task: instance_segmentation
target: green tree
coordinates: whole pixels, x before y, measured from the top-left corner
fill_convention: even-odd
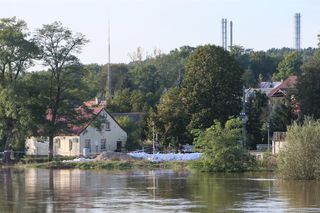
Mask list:
[[[317,119],[320,118],[320,107],[319,109],[320,101],[320,83],[319,85],[320,77],[320,51],[318,51],[309,61],[303,64],[302,69],[302,75],[298,78],[298,82],[296,87],[297,99],[299,103],[301,108],[302,114],[312,116]]]
[[[278,62],[277,58],[269,56],[265,52],[261,51],[257,52],[252,52],[250,55],[250,66],[253,72],[256,79],[258,79],[259,74],[261,74],[262,75],[264,80],[268,80],[271,78],[270,77],[276,69]]]
[[[233,118],[228,120],[224,127],[220,122],[216,121],[212,126],[204,131],[200,132],[195,139],[195,144],[197,148],[203,151],[203,155],[200,161],[195,164],[202,170],[213,172],[228,172],[245,171],[249,169],[253,164],[253,160],[247,152],[241,145],[241,131],[242,125],[240,120],[238,117],[237,119]]]
[[[181,47],[173,50],[168,54],[164,54],[158,55],[155,57],[146,60],[146,64],[154,65],[156,68],[158,73],[159,81],[159,89],[161,93],[163,90],[171,88],[181,84],[185,71],[185,66],[189,57],[194,50],[195,48],[188,46],[183,46]]]
[[[156,93],[159,87],[159,78],[157,70],[155,66],[153,65],[142,65],[140,66],[135,66],[135,68],[134,69],[129,72],[131,72],[131,76],[136,89],[140,90],[146,93],[149,92]]]
[[[28,38],[29,34],[26,23],[13,17],[14,18],[0,19],[0,96],[0,137],[4,150],[8,150],[12,146],[14,142],[22,138],[25,129],[28,125],[30,116],[28,112],[24,107],[24,103],[25,99],[23,87],[21,83],[21,77],[29,67],[33,66],[33,59],[37,58],[38,49],[34,42]],[[9,153],[5,152],[4,160],[9,161]]]
[[[124,64],[111,64],[110,66],[111,86],[111,94],[115,94],[118,90],[122,90],[128,88],[132,89],[133,86],[131,80],[129,70],[129,66]],[[100,90],[103,91],[106,89],[107,75],[107,65],[103,65],[105,66],[102,66],[101,72],[99,75]]]
[[[307,118],[302,125],[295,123],[289,127],[285,139],[286,143],[284,147],[280,152],[278,165],[279,173],[282,178],[289,179],[309,180],[312,179],[320,179],[319,173],[320,165],[320,145],[319,141],[320,135],[320,121]]]
[[[187,71],[182,86],[182,98],[188,112],[191,116],[191,120],[189,124],[189,129],[203,129],[209,127],[215,119],[223,123],[227,120],[229,116],[238,115],[240,111],[241,105],[242,86],[241,81],[242,70],[235,59],[228,54],[228,52],[223,50],[222,48],[211,45],[205,45],[197,48],[194,53],[190,57],[187,66]]]
[[[66,123],[62,120],[74,121],[77,114],[75,107],[80,105],[78,93],[80,91],[76,89],[81,87],[74,82],[69,82],[76,74],[75,70],[77,69],[78,59],[74,54],[80,52],[83,45],[89,41],[80,33],[74,35],[70,30],[62,26],[61,22],[55,22],[48,25],[43,25],[42,29],[38,29],[35,38],[36,41],[41,50],[43,65],[48,66],[51,75],[48,83],[49,89],[47,100],[47,113],[49,113],[46,125],[44,127],[45,131],[49,138],[49,160],[52,160],[53,156],[53,139],[57,134],[67,130],[68,129]],[[77,86],[76,88],[72,87]]]
[[[282,61],[278,64],[277,71],[277,72],[273,74],[273,77],[272,77],[274,81],[278,81],[287,79],[289,76],[294,75],[299,75],[302,73],[301,72],[300,68],[302,64],[302,60],[301,56],[299,52],[294,51],[285,55]]]
[[[132,151],[133,150],[141,149],[141,148],[142,139],[141,141],[142,131],[143,122],[141,122],[142,120],[138,123],[136,123],[133,121],[127,116],[122,116],[117,118],[117,121],[121,126],[127,132],[128,136],[126,143],[126,150]]]
[[[243,83],[246,89],[247,88],[255,88],[257,84],[257,79],[255,77],[253,72],[251,68],[249,66],[249,68],[245,70],[241,78]]]
[[[280,131],[284,132],[287,130],[287,126],[289,126],[292,122],[293,121],[293,117],[292,108],[289,103],[277,103],[279,104],[274,104],[271,110],[270,115],[270,128],[272,132],[275,131]]]
[[[102,87],[101,85],[102,81],[101,83],[99,82],[103,80],[101,80],[102,66],[101,66],[97,64],[88,64],[83,66],[83,75],[84,75],[82,80],[85,85],[87,85],[88,89],[88,93],[90,97],[90,98],[97,97],[102,97],[102,94],[105,94],[104,90],[106,85],[106,81],[102,82],[104,83]]]
[[[250,54],[253,52],[252,49],[245,49],[244,47],[235,45],[231,47],[230,54],[232,56],[238,61],[240,67],[244,70],[248,69],[250,66]]]
[[[179,144],[184,144],[191,143],[191,136],[187,130],[186,127],[188,124],[189,117],[180,96],[180,92],[178,88],[172,88],[162,95],[160,102],[156,107],[156,111],[153,118],[151,122],[155,123],[157,133],[159,134],[159,141],[162,146],[167,147],[169,144],[174,147],[178,147]]]
[[[256,145],[260,143],[262,143],[263,135],[262,125],[266,122],[267,115],[266,117],[267,111],[268,99],[266,95],[260,92],[255,92],[254,96],[250,98],[246,104],[246,111],[248,116],[248,120],[246,124],[247,138],[247,144],[246,144],[249,149],[256,149]]]

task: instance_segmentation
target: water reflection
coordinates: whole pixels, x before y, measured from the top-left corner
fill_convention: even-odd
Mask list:
[[[140,171],[95,171],[71,170],[14,169],[0,169],[0,212],[7,212],[128,212],[238,212],[320,212],[320,183],[313,181],[304,182],[292,181],[276,181],[272,174],[220,174],[211,175],[198,173],[194,174],[185,171],[175,172],[168,170]]]

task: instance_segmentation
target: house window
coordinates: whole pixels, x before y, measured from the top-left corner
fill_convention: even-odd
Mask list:
[[[106,139],[101,139],[100,146],[101,151],[105,150],[106,148]]]
[[[91,146],[91,142],[90,139],[85,139],[85,148],[89,148],[90,150]]]
[[[69,151],[73,150],[72,149],[72,140],[70,138],[69,143]]]
[[[55,139],[55,141],[57,148],[60,148],[61,146],[61,142],[59,138]]]
[[[106,131],[110,131],[110,122],[108,120],[105,124],[105,129]]]

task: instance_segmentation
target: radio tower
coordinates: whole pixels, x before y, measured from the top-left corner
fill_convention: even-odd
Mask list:
[[[233,45],[233,23],[234,22],[230,21],[230,47],[229,47],[230,49],[230,51]]]
[[[227,19],[223,18],[221,21],[222,36],[222,48],[226,50],[228,49],[228,44],[227,39],[228,35],[227,30]],[[234,22],[230,21],[230,44],[229,48],[231,49],[231,48],[233,44],[233,23]]]
[[[223,17],[221,24],[222,22],[222,46],[226,51],[227,49],[227,19],[224,19]]]
[[[110,22],[108,19],[108,56],[107,73],[107,77],[106,94],[106,101],[110,101],[112,99],[111,90],[111,84],[110,67]]]
[[[300,25],[301,21],[301,17],[300,13],[296,13],[295,16],[295,49],[298,51],[302,50],[301,49],[301,23]]]

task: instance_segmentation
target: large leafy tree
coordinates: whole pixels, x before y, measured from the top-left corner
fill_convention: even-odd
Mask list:
[[[151,122],[154,122],[157,132],[159,135],[159,142],[165,147],[169,145],[176,147],[180,144],[184,144],[191,143],[191,136],[188,132],[186,128],[189,118],[186,110],[180,96],[180,92],[178,88],[172,88],[162,95],[160,102],[156,107],[156,111],[153,118]]]
[[[69,81],[77,76],[75,71],[79,62],[78,58],[73,54],[79,53],[84,44],[88,42],[84,35],[80,34],[81,33],[74,34],[68,29],[62,26],[61,22],[55,22],[51,24],[45,25],[40,29],[38,29],[35,38],[36,41],[41,50],[43,65],[49,67],[50,75],[48,86],[48,95],[46,104],[47,106],[47,114],[48,114],[44,129],[49,138],[49,160],[52,160],[53,156],[53,138],[59,133],[68,129],[65,120],[71,122],[75,120],[77,114],[75,107],[80,104],[78,92],[80,91],[74,88],[82,88],[75,82]]]
[[[203,129],[211,126],[214,120],[217,120],[223,123],[227,121],[228,117],[234,115],[238,115],[240,111],[241,105],[242,85],[241,80],[242,70],[235,59],[226,51],[219,47],[211,45],[206,45],[197,48],[194,53],[190,57],[187,66],[186,74],[182,86],[182,98],[185,104],[187,110],[191,117],[189,128],[194,129]]]
[[[292,51],[284,56],[283,60],[279,63],[277,68],[277,72],[273,74],[273,80],[278,81],[286,79],[291,75],[300,75],[301,73],[300,67],[302,64],[302,58],[299,52],[295,51]]]
[[[25,22],[15,18],[0,19],[0,96],[0,139],[5,150],[8,150],[13,143],[19,139],[23,138],[24,129],[28,125],[30,118],[28,111],[24,107],[24,103],[25,99],[23,86],[20,80],[26,69],[33,65],[33,59],[37,57],[38,49],[34,42],[28,38],[29,33]],[[5,161],[9,160],[9,156],[5,155]]]
[[[297,99],[300,105],[302,113],[305,115],[313,116],[315,118],[320,118],[320,83],[319,85],[320,79],[320,52],[318,51],[309,61],[303,64],[302,69],[302,75],[298,79],[297,88],[296,86],[297,95]]]

